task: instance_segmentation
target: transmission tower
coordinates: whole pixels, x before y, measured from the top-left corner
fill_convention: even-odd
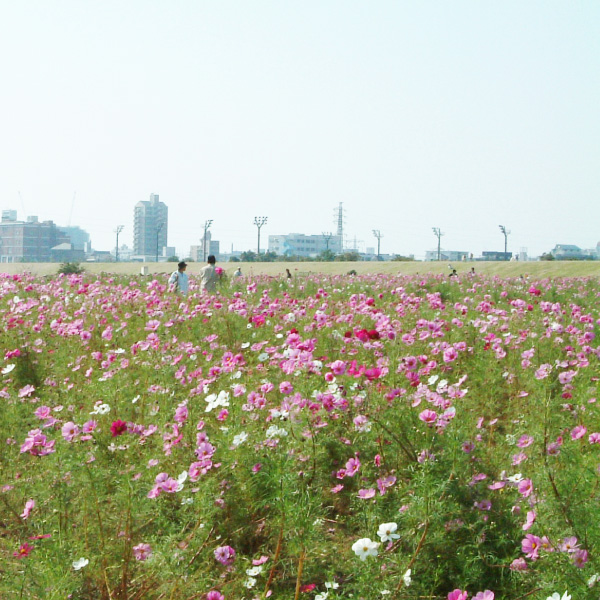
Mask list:
[[[377,239],[378,240],[377,245],[377,260],[379,261],[381,260],[380,253],[380,242],[382,237],[383,237],[379,230],[373,230],[373,234]]]
[[[437,238],[438,239],[437,260],[440,261],[441,259],[441,238],[444,234],[441,230],[440,228],[434,228],[436,227],[432,228],[434,234]]]

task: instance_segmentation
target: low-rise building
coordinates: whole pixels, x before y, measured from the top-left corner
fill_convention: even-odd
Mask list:
[[[327,250],[331,250],[334,254],[338,254],[342,252],[342,237],[337,235],[308,235],[297,233],[293,233],[285,235],[269,235],[268,250],[278,255],[288,256],[292,257],[296,256],[303,257],[315,257]]]

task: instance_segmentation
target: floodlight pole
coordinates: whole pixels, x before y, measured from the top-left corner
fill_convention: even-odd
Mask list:
[[[507,241],[508,235],[512,232],[508,231],[504,225],[499,225],[499,227],[501,231],[504,236],[505,241],[504,252],[504,260],[508,260],[507,249]]]
[[[373,235],[377,238],[378,242],[377,251],[377,260],[379,261],[381,260],[380,255],[380,241],[383,236],[382,235],[379,230],[373,230]]]
[[[116,247],[115,262],[119,262],[119,235],[125,227],[122,225],[118,225],[115,231],[116,235]]]
[[[439,262],[441,259],[441,237],[445,234],[440,230],[442,229],[438,228],[434,227],[435,228],[432,228],[434,235],[438,238],[437,259]]]
[[[257,248],[257,255],[260,256],[260,231],[263,226],[267,223],[268,217],[255,217],[254,220],[254,225],[257,226],[258,233]]]

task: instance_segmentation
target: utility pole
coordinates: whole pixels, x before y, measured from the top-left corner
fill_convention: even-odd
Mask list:
[[[508,260],[507,249],[507,241],[508,235],[512,232],[508,231],[504,225],[499,225],[499,227],[501,231],[504,236],[505,241],[504,254],[504,261]]]
[[[259,257],[260,255],[260,231],[261,229],[267,222],[268,217],[255,217],[254,220],[254,225],[257,226],[258,232],[257,253]]]
[[[380,242],[382,237],[383,237],[379,230],[373,230],[373,235],[377,238],[378,242],[377,249],[377,260],[379,261],[381,260],[380,253]]]
[[[162,222],[157,225],[156,232],[156,261],[158,264],[159,250],[159,235],[164,225],[164,222]]]
[[[115,231],[116,235],[116,254],[115,258],[116,258],[115,262],[119,262],[119,235],[125,227],[122,225],[118,225]]]
[[[441,238],[444,234],[441,230],[440,228],[435,228],[434,226],[433,230],[434,234],[438,239],[437,260],[440,261],[441,259]]]
[[[203,244],[203,261],[206,262],[207,258],[206,244],[207,240],[207,235],[208,231],[212,224],[213,220],[206,220],[204,226],[204,235],[202,240]]]
[[[329,249],[329,242],[332,237],[333,237],[331,232],[322,232],[322,235],[325,241],[326,245],[326,251],[330,250]]]

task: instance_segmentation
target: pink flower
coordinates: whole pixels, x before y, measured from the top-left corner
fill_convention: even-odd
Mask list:
[[[13,556],[17,558],[18,559],[22,559],[28,557],[31,552],[34,548],[31,544],[30,546],[26,541],[25,543],[21,545],[17,551],[13,552]]]
[[[531,527],[535,521],[536,517],[536,515],[535,511],[529,511],[527,512],[526,521],[522,527],[523,530],[527,530],[531,528]]]
[[[459,589],[454,590],[448,594],[447,599],[450,600],[466,600],[468,596],[468,592],[467,591],[463,591]]]
[[[357,473],[361,465],[360,461],[359,461],[358,457],[353,457],[355,458],[350,458],[347,462],[345,466],[345,475],[351,477]]]
[[[588,560],[588,554],[587,550],[581,549],[583,550],[578,550],[574,553],[573,560],[576,567],[580,568],[584,567]]]
[[[329,365],[334,375],[343,375],[346,369],[346,364],[345,362],[340,360],[336,360]]]
[[[494,596],[494,592],[488,590],[486,590],[482,592],[479,592],[474,596],[472,600],[494,600],[495,594]]]
[[[513,571],[523,571],[527,570],[528,566],[526,561],[524,558],[520,557],[512,561],[510,565],[510,569]]]
[[[219,562],[224,565],[228,565],[232,564],[235,558],[236,553],[234,549],[230,546],[222,546],[215,549],[214,553],[215,559]]]
[[[32,499],[30,499],[26,501],[23,513],[19,516],[24,520],[27,519],[31,512],[35,506],[35,501]]]
[[[368,489],[363,489],[359,490],[358,494],[359,498],[364,499],[368,499],[372,498],[376,495],[376,491],[373,487]]]
[[[572,440],[576,440],[579,439],[585,435],[587,431],[586,427],[582,425],[577,425],[571,432],[571,436]]]
[[[419,414],[419,419],[426,423],[427,425],[432,426],[435,422],[437,418],[437,414],[434,410],[426,409]]]
[[[208,592],[206,596],[206,600],[224,600],[224,596],[219,592],[215,590]]]
[[[529,497],[533,491],[533,487],[531,479],[523,479],[518,485],[518,490],[520,494],[524,497]]]
[[[588,440],[590,444],[596,443],[600,443],[600,433],[594,432],[589,435]]]
[[[564,539],[559,547],[561,551],[571,553],[578,551],[579,546],[577,538],[575,536],[571,536]]]
[[[71,443],[79,433],[79,428],[75,423],[71,422],[66,422],[63,426],[61,430],[62,435],[65,440]]]
[[[537,536],[528,533],[522,541],[522,550],[526,557],[534,561],[538,558],[539,554],[539,550],[541,543],[541,539]]]
[[[524,448],[529,446],[533,443],[534,439],[532,436],[526,435],[524,435],[518,440],[517,445],[520,448]]]
[[[140,561],[144,561],[149,558],[152,554],[152,549],[150,545],[146,543],[142,543],[133,547],[132,549],[136,560]]]
[[[257,559],[253,559],[252,562],[253,566],[259,566],[263,564],[269,560],[269,557],[264,555],[260,555],[262,556]]]

